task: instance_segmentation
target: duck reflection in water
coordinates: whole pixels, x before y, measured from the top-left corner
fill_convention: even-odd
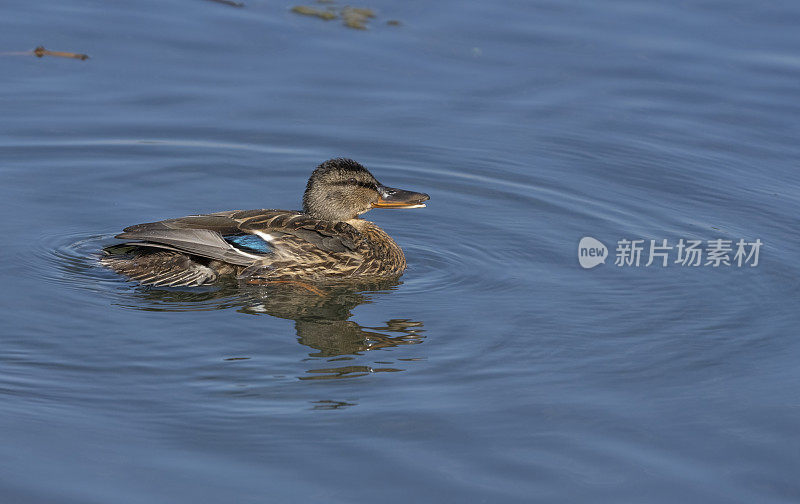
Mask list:
[[[202,292],[170,289],[142,288],[139,296],[148,302],[147,310],[203,310],[233,308],[242,313],[254,315],[268,315],[294,321],[298,343],[316,350],[309,354],[310,360],[325,359],[330,363],[352,360],[368,351],[421,343],[424,338],[423,322],[402,318],[392,319],[379,326],[363,326],[352,320],[352,312],[358,305],[372,303],[372,296],[396,289],[402,283],[396,279],[383,279],[367,282],[330,283],[318,288],[304,288],[295,284],[237,285],[233,282],[229,285],[220,285],[218,289]],[[367,365],[329,366],[307,370],[308,375],[300,379],[327,379],[363,376],[371,373],[404,371],[380,359],[372,361],[380,366]],[[406,362],[416,359],[402,359]]]

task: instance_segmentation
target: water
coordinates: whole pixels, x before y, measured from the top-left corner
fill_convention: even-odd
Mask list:
[[[288,11],[293,4],[250,0],[241,8],[205,1],[105,3],[8,0],[0,24],[0,52],[18,52],[42,45],[52,50],[87,53],[89,60],[0,55],[0,199],[3,203],[0,365],[0,497],[16,503],[361,502],[787,502],[800,500],[798,422],[798,258],[800,63],[797,54],[800,5],[795,2],[454,2],[370,2],[378,14],[363,32]],[[217,290],[161,291],[138,287],[97,266],[97,254],[123,226],[183,215],[240,208],[296,208],[313,166],[335,155],[361,160],[386,185],[430,193],[428,209],[368,213],[404,247],[410,267],[399,283],[335,293],[322,301],[305,292],[266,296],[261,290],[224,285]],[[617,267],[613,262],[618,239],[762,240],[758,267]],[[612,257],[591,271],[578,266],[577,243],[585,235],[605,242]]]

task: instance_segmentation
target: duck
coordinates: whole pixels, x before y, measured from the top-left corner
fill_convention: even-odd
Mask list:
[[[255,209],[225,211],[170,219],[130,226],[114,237],[126,242],[104,248],[100,264],[142,285],[157,287],[193,287],[213,284],[223,277],[229,276],[252,283],[291,282],[315,283],[330,281],[398,278],[408,266],[403,251],[384,229],[360,216],[375,208],[400,209],[423,208],[429,198],[427,194],[383,186],[361,163],[345,158],[334,158],[321,163],[312,171],[302,198],[302,210]]]

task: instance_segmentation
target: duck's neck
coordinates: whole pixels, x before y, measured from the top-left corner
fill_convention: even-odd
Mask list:
[[[406,262],[404,254],[402,250],[397,244],[387,233],[374,223],[360,218],[355,218],[345,222],[358,230],[364,236],[370,247],[375,266],[382,268],[385,273],[390,270],[397,274],[402,273],[406,267]]]

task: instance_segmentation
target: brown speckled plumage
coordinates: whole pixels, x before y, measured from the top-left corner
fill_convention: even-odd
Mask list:
[[[422,206],[428,195],[388,188],[379,184],[367,170],[352,160],[336,159],[322,164],[313,173],[306,189],[303,211],[271,210],[230,211],[172,219],[128,227],[117,238],[133,241],[107,248],[101,262],[108,267],[145,285],[162,286],[195,286],[213,283],[222,275],[235,275],[240,278],[270,281],[280,280],[321,281],[341,279],[386,278],[399,276],[407,266],[404,254],[392,238],[374,223],[361,219],[357,215],[377,207],[412,208]],[[260,237],[269,249],[259,250],[243,247],[230,239],[246,235]]]

